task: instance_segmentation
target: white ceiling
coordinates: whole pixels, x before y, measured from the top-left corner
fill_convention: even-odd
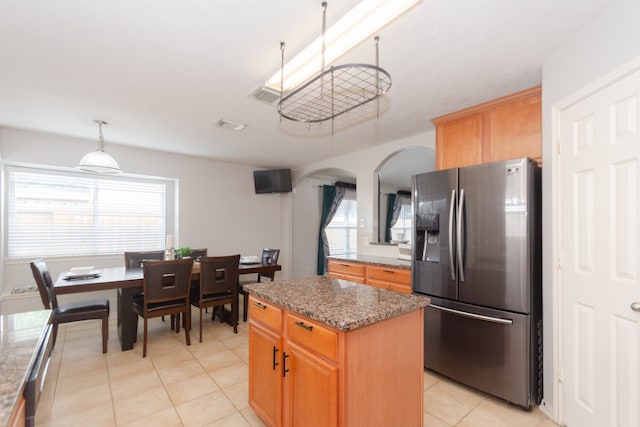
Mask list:
[[[291,57],[321,33],[321,0],[113,0],[103,1],[69,0],[0,0],[0,125],[97,140],[97,127],[92,121],[97,118],[110,122],[104,131],[108,151],[109,144],[123,144],[249,164],[258,167],[293,167],[431,130],[430,118],[540,84],[542,62],[560,43],[593,18],[613,0],[426,0],[380,31],[380,66],[389,72],[393,82],[378,120],[370,120],[329,135],[325,126],[324,136],[279,122],[275,106],[257,101],[247,96],[280,68],[280,41],[286,41],[286,56]],[[374,41],[366,41],[336,63],[357,62],[374,63]],[[328,3],[328,25],[356,4],[357,0],[335,0]],[[234,132],[216,127],[215,122],[221,117],[249,124],[244,131]]]

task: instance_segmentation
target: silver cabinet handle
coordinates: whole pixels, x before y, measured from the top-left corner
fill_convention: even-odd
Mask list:
[[[636,312],[640,312],[640,302],[633,302],[631,305],[631,309]]]
[[[451,204],[449,214],[449,240],[448,244],[450,273],[451,279],[455,281],[456,279],[456,272],[457,268],[454,264],[453,243],[454,223],[454,215],[456,200],[456,191],[454,188],[451,195]],[[425,243],[425,257],[426,255],[426,241]]]
[[[456,228],[456,244],[457,262],[459,274],[459,278],[461,282],[465,282],[464,271],[463,248],[463,224],[464,202],[464,189],[460,189],[460,196],[458,206],[458,212]]]
[[[474,319],[503,324],[513,324],[513,321],[509,319],[498,318],[477,314],[462,311],[440,306],[433,304],[429,304],[429,307],[439,310],[447,312],[453,314],[471,318]]]

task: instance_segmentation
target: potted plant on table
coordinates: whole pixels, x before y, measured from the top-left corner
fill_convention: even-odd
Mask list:
[[[188,246],[183,246],[178,249],[176,253],[176,256],[178,259],[190,257],[192,252],[192,249]]]

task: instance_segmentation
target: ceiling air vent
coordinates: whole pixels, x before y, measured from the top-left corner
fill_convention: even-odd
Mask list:
[[[229,120],[227,119],[221,118],[216,121],[216,125],[221,128],[229,130],[238,131],[240,131],[244,129],[247,125],[242,123]]]
[[[280,92],[276,90],[270,88],[263,85],[258,87],[252,92],[251,92],[249,96],[259,101],[264,102],[269,104],[273,104],[280,99]]]

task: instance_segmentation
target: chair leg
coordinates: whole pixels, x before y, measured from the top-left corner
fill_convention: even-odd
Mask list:
[[[178,334],[180,331],[180,313],[176,313],[178,314],[172,315],[172,317],[175,317],[175,332]]]
[[[146,316],[144,319],[144,324],[143,343],[143,357],[146,357],[147,349],[147,326],[148,321]]]
[[[246,292],[244,295],[243,293],[243,321],[246,322],[247,322],[248,310],[248,302],[249,296]]]
[[[186,343],[189,347],[191,345],[190,338],[190,305],[189,307],[185,309],[184,315],[186,319],[184,330],[185,330]]]
[[[231,304],[232,314],[232,318],[234,333],[237,334],[238,332],[238,327],[237,329],[239,317],[239,297],[237,293],[235,294],[233,303]]]
[[[59,324],[56,323],[52,324],[52,351],[55,346],[56,340],[57,339],[58,325]]]
[[[200,306],[199,309],[199,322],[200,320],[199,327],[199,342],[202,343],[202,339],[203,321],[203,313],[202,306]]]
[[[102,319],[102,341],[103,353],[107,353],[107,349],[108,337],[109,334],[108,329],[108,317],[106,314]]]

